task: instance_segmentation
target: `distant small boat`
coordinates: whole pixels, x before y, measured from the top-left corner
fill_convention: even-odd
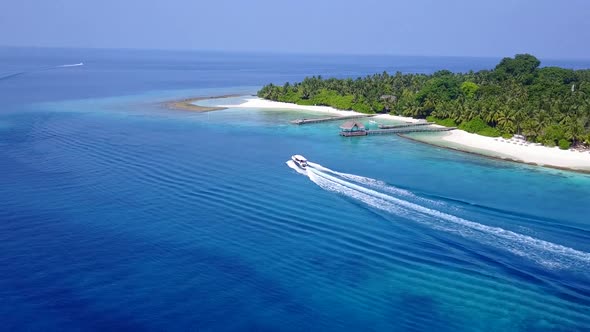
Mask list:
[[[293,155],[291,158],[293,161],[299,168],[304,169],[308,166],[308,162],[307,162],[306,158],[300,155]]]
[[[65,67],[73,67],[82,66],[85,64],[81,62],[82,63],[71,64],[67,64],[59,66],[57,66],[62,68]]]

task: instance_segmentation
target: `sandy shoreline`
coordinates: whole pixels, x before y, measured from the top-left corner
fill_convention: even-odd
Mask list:
[[[269,109],[299,110],[328,113],[340,116],[355,115],[364,115],[361,113],[349,110],[341,110],[328,106],[317,106],[299,105],[291,103],[279,102],[272,101],[254,97],[247,99],[244,103],[236,105],[217,105],[218,107],[227,108],[246,108]],[[382,119],[391,120],[414,123],[421,120],[409,117],[395,116],[387,114],[380,114],[372,118],[375,119]]]
[[[590,172],[590,152],[586,151],[582,152],[574,150],[562,150],[557,147],[549,147],[523,142],[483,136],[466,132],[462,130],[453,130],[441,137],[441,140],[457,144],[463,146],[488,151],[491,156],[542,166],[547,166],[556,168]]]
[[[206,106],[202,106],[195,104],[199,101],[204,100],[219,99],[236,97],[243,96],[238,94],[233,94],[229,95],[225,95],[209,97],[202,97],[188,98],[180,100],[176,100],[164,102],[165,107],[172,109],[193,111],[204,112],[220,110],[226,109],[229,107],[218,106],[212,107]]]
[[[354,111],[339,110],[332,107],[326,106],[312,106],[300,105],[289,103],[272,101],[255,97],[247,98],[245,102],[237,105],[217,105],[218,107],[229,108],[245,108],[268,109],[293,110],[303,110],[308,111],[328,113],[341,116],[357,114],[362,114]]]
[[[572,150],[561,150],[557,147],[553,148],[532,144],[518,143],[500,138],[487,137],[469,133],[462,130],[452,130],[441,136],[439,142],[423,141],[415,137],[410,137],[413,140],[459,151],[477,154],[498,159],[502,159],[536,165],[585,172],[590,172],[590,152],[580,152]],[[362,114],[354,111],[339,110],[328,106],[310,106],[266,100],[256,97],[248,98],[245,102],[235,105],[220,104],[213,107],[205,107],[192,104],[200,100],[236,97],[236,95],[214,97],[194,98],[171,102],[166,104],[174,108],[203,111],[219,110],[229,108],[273,109],[284,110],[300,110],[325,113],[340,116]],[[409,117],[395,116],[387,114],[379,114],[372,119],[392,120],[413,123],[421,120]],[[455,146],[448,146],[444,144],[450,143]]]

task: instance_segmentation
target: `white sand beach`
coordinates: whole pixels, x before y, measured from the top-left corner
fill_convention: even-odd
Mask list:
[[[256,97],[252,97],[247,99],[244,103],[233,105],[216,105],[216,107],[225,108],[248,108],[271,109],[301,110],[322,112],[342,116],[359,114],[360,115],[364,114],[349,110],[341,110],[328,106],[315,106],[299,105],[291,103],[279,102],[267,100]],[[374,117],[374,119],[382,119],[400,121],[413,123],[421,121],[420,119],[416,119],[409,117],[397,116],[386,114],[381,114]]]
[[[235,105],[216,105],[217,107],[230,108],[246,108],[269,109],[297,110],[313,111],[318,112],[329,113],[342,116],[349,115],[362,114],[354,111],[339,110],[332,107],[326,106],[313,106],[299,105],[291,103],[279,102],[267,100],[256,97],[251,97],[253,98],[249,98],[243,103]]]
[[[557,147],[553,148],[517,140],[508,140],[483,136],[466,132],[462,130],[453,130],[442,136],[442,140],[479,150],[490,151],[486,155],[502,157],[517,161],[545,166],[590,171],[590,152],[586,151],[582,152],[574,150],[562,150]]]
[[[462,130],[453,130],[441,136],[441,146],[445,145],[443,141],[450,142],[458,149],[489,156],[503,158],[531,164],[585,171],[590,171],[590,151],[581,152],[573,150],[561,150],[557,147],[553,148],[512,140],[488,137],[469,133]],[[215,105],[219,107],[232,108],[284,109],[289,110],[297,110],[314,111],[342,116],[348,115],[361,114],[357,112],[340,110],[327,106],[308,106],[272,101],[254,97],[248,99],[243,103],[235,105]],[[383,114],[373,117],[377,119],[391,120],[415,123],[422,120],[409,117],[395,116],[387,114]]]

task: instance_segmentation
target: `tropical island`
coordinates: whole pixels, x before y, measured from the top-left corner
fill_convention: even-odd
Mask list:
[[[505,58],[492,70],[483,70],[476,72],[459,73],[443,70],[430,74],[403,74],[399,71],[392,76],[386,72],[355,79],[323,78],[319,76],[307,77],[302,82],[286,83],[282,86],[268,84],[258,91],[258,96],[263,99],[300,105],[314,105],[329,106],[341,110],[350,110],[363,113],[387,113],[394,115],[428,120],[444,126],[457,127],[467,132],[485,136],[510,138],[514,135],[522,135],[524,139],[551,147],[558,146],[564,150],[572,147],[583,149],[590,145],[590,70],[575,70],[556,67],[540,67],[541,63],[535,56],[520,53],[513,58]]]

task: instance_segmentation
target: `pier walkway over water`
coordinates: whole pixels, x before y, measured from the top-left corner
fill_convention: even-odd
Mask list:
[[[364,118],[376,116],[376,114],[360,114],[358,115],[341,116],[329,117],[322,118],[302,119],[298,119],[291,121],[290,122],[290,123],[298,125],[309,124],[325,122],[333,121],[346,120]]]
[[[359,136],[374,135],[394,134],[418,132],[436,132],[449,131],[457,128],[455,127],[451,127],[433,126],[432,123],[425,122],[397,125],[379,125],[379,129],[366,129],[362,123],[350,119],[340,126],[340,135],[347,137]]]
[[[431,122],[424,121],[422,122],[409,123],[398,125],[392,125],[378,124],[378,128],[381,129],[391,129],[409,127],[422,126],[431,125],[435,123]]]
[[[458,128],[454,127],[436,127],[422,126],[418,126],[406,126],[389,129],[384,129],[368,130],[366,131],[367,135],[393,134],[403,133],[420,132],[440,132],[453,130]]]

